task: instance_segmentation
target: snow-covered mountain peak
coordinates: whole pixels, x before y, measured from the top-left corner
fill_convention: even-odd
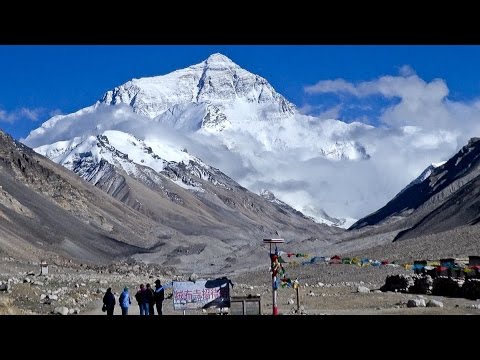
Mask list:
[[[231,60],[231,59],[224,55],[220,53],[215,53],[211,55],[205,60],[206,65],[210,67],[216,67],[214,68],[225,67],[233,67],[238,68],[240,67]]]
[[[208,103],[216,105],[222,108],[231,106],[238,99],[251,103],[270,105],[270,111],[291,114],[295,113],[295,106],[274,90],[267,80],[240,67],[227,57],[216,52],[200,63],[160,76],[133,79],[105,93],[100,102],[109,105],[124,103],[130,105],[136,113],[152,118],[159,116],[175,105],[195,103]]]

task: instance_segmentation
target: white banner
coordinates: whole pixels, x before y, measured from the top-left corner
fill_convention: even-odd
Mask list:
[[[218,279],[214,280],[199,280],[195,282],[186,281],[186,282],[173,281],[173,301],[174,309],[176,310],[197,309],[211,307],[230,307],[230,302],[229,287],[230,281],[227,279]]]

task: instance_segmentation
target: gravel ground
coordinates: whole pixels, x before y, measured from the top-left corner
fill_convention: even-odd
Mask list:
[[[0,281],[4,284],[9,284],[9,292],[0,290],[0,314],[50,314],[63,311],[75,314],[105,315],[101,311],[102,298],[106,289],[111,286],[117,298],[124,286],[129,286],[132,299],[131,315],[138,314],[138,307],[133,297],[139,284],[149,282],[153,284],[156,278],[160,278],[164,284],[173,280],[186,280],[189,275],[173,275],[172,271],[151,266],[135,264],[125,264],[107,267],[93,267],[72,263],[50,264],[48,276],[39,276],[39,264],[18,261],[4,256],[0,261]],[[378,291],[388,274],[412,274],[400,267],[370,267],[362,268],[352,265],[342,265],[315,264],[311,265],[285,265],[288,278],[298,278],[301,285],[299,291],[300,309],[297,313],[295,289],[289,288],[280,288],[277,293],[277,303],[280,314],[339,315],[413,314],[454,314],[459,315],[480,314],[480,310],[472,307],[480,302],[459,298],[450,298],[426,295],[422,297],[428,302],[431,298],[443,302],[444,308],[407,308],[406,304],[409,299],[418,299],[423,296],[389,292],[382,293]],[[266,266],[265,269],[235,274],[230,277],[235,285],[231,292],[231,296],[261,295],[262,314],[272,314],[271,276]],[[164,301],[164,315],[181,315],[182,311],[174,311],[171,299]],[[367,293],[357,293],[359,285],[372,290]],[[187,311],[188,315],[202,315],[205,311]],[[114,313],[119,314],[121,310],[117,307]],[[171,294],[171,289],[167,289],[166,295]],[[214,309],[206,313],[216,313]]]

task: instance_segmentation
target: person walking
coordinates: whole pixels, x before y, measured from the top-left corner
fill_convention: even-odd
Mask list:
[[[146,306],[145,297],[145,289],[144,284],[140,284],[140,288],[135,295],[135,298],[139,306],[140,311],[140,315],[148,315],[148,303]]]
[[[155,282],[155,286],[154,299],[156,306],[157,311],[157,315],[163,315],[162,311],[162,307],[164,299],[164,288],[161,283],[161,282],[158,278]]]
[[[146,309],[146,315],[155,315],[154,312],[154,302],[155,304],[154,297],[154,292],[149,283],[146,284],[145,297],[147,311]]]
[[[114,313],[114,309],[116,302],[116,300],[111,288],[112,287],[109,287],[106,292],[103,298],[103,301],[104,307],[106,310],[108,316],[112,316]]]
[[[124,287],[124,289],[119,298],[119,304],[121,308],[122,312],[122,315],[128,315],[128,310],[131,303],[131,299],[128,291],[128,287]]]

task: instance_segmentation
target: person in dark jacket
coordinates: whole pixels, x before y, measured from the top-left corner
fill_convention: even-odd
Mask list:
[[[155,282],[155,286],[154,299],[156,306],[158,315],[162,315],[162,307],[164,299],[164,288],[161,284],[160,280],[158,278]]]
[[[145,295],[146,311],[146,315],[154,315],[154,292],[149,283],[147,283],[146,286]]]
[[[148,303],[146,306],[145,299],[145,289],[144,284],[140,284],[140,288],[135,295],[135,299],[136,299],[139,306],[140,311],[140,315],[148,315]]]
[[[114,309],[116,302],[114,294],[112,293],[112,289],[109,287],[106,292],[103,298],[103,303],[106,309],[107,314],[108,316],[112,316],[114,313]]]

